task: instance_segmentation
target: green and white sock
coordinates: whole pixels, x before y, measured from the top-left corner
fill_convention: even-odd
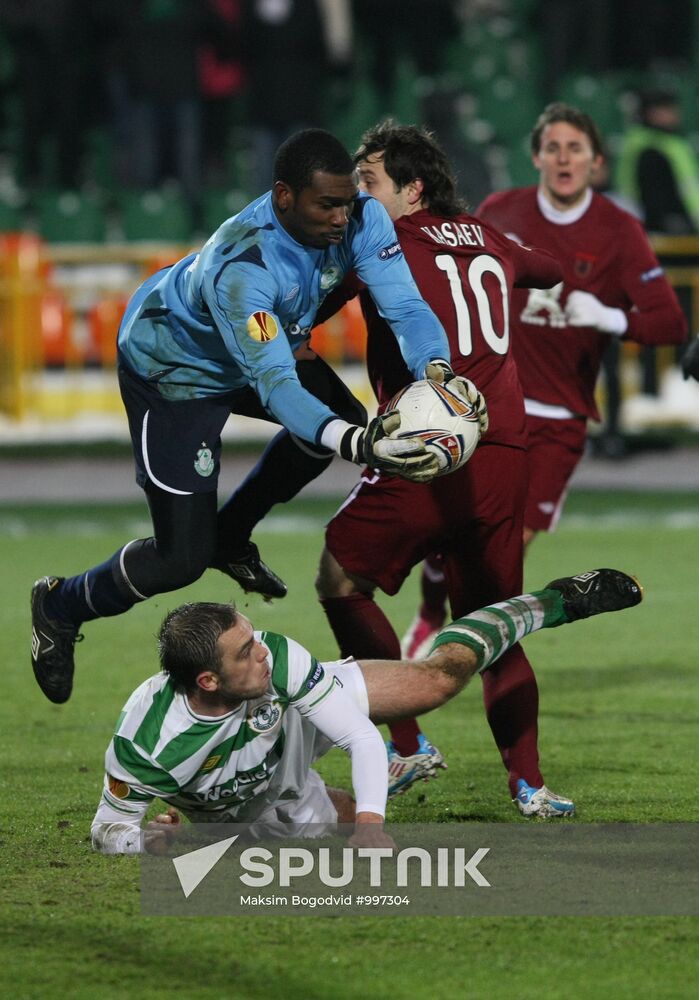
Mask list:
[[[525,636],[540,629],[554,627],[567,623],[561,592],[549,589],[522,595],[480,610],[454,621],[439,632],[432,645],[430,652],[447,643],[459,643],[472,649],[478,658],[478,672],[483,672],[505,652]]]

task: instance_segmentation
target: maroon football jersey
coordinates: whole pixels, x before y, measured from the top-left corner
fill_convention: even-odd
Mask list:
[[[441,321],[449,339],[452,365],[455,372],[472,380],[486,398],[491,426],[484,440],[522,447],[525,442],[523,397],[510,347],[510,305],[514,285],[549,288],[563,277],[558,264],[549,253],[520,246],[505,237],[491,226],[467,213],[448,219],[423,210],[396,220],[395,227],[402,249],[421,294]],[[367,358],[369,377],[380,405],[384,406],[398,390],[413,380],[401,357],[396,339],[390,328],[380,316],[368,292],[363,290],[361,300],[368,331]]]
[[[568,295],[575,289],[593,293],[605,306],[620,308],[627,313],[628,327],[625,337],[643,344],[680,344],[686,336],[686,322],[676,296],[663,273],[640,223],[605,197],[594,193],[589,208],[577,222],[561,225],[547,220],[539,209],[536,186],[491,194],[476,213],[519,243],[547,248],[563,268],[563,283],[542,299],[536,292],[514,291],[511,321],[513,351],[525,397],[548,404],[564,406],[573,413],[599,419],[594,394],[601,358],[610,337],[593,328],[568,327],[564,311]]]

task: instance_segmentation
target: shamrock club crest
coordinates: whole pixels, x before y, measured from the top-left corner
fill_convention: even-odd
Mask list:
[[[208,447],[204,441],[201,447],[198,451],[194,464],[195,471],[202,477],[208,477],[214,472],[215,464],[212,452]]]
[[[246,720],[249,727],[256,733],[264,733],[273,729],[277,724],[281,718],[282,712],[281,707],[277,701],[264,701],[256,706],[250,711]]]

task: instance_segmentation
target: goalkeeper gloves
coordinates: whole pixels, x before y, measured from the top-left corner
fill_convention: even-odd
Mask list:
[[[577,290],[570,293],[565,306],[565,313],[569,325],[576,327],[590,327],[621,338],[628,328],[628,320],[623,310],[606,306],[590,293]]]
[[[443,384],[463,400],[477,412],[481,438],[487,432],[489,421],[485,398],[471,381],[465,377],[456,375],[448,362],[442,359],[433,359],[426,367],[424,377]]]
[[[373,419],[366,428],[350,425],[343,433],[336,448],[337,452],[341,457],[360,465],[365,464],[374,469],[420,483],[430,482],[439,473],[439,463],[436,455],[428,451],[421,440],[413,437],[392,439],[388,436],[400,428],[400,414],[396,411],[389,411]]]
[[[691,376],[699,382],[699,334],[693,341],[689,344],[682,357],[681,362],[681,367],[685,380]]]

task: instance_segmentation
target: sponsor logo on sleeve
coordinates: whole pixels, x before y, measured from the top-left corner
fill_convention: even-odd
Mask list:
[[[397,241],[389,246],[381,249],[378,253],[379,260],[389,260],[401,252],[401,244]]]
[[[269,313],[263,311],[259,311],[252,314],[247,321],[247,331],[251,339],[259,343],[265,343],[274,339],[278,333],[278,327],[275,318]]]
[[[306,683],[306,688],[309,690],[313,689],[319,681],[323,678],[324,674],[323,668],[321,664],[317,664],[315,669],[312,675],[308,679]]]
[[[661,266],[657,266],[645,272],[640,275],[640,279],[642,283],[647,283],[662,276],[664,272],[663,268]]]

